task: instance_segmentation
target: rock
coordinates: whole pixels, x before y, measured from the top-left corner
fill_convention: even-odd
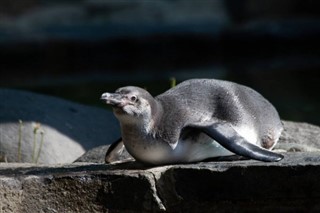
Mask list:
[[[311,124],[305,123],[296,122],[288,121],[283,121],[284,129],[282,133],[278,143],[275,148],[276,149],[284,150],[288,152],[313,152],[320,151],[320,127]]]
[[[18,147],[20,134],[21,134],[21,158],[20,162],[32,162],[34,137],[36,135],[36,142],[34,158],[33,162],[36,160],[40,146],[43,135],[43,145],[37,162],[46,164],[71,163],[82,155],[85,151],[97,146],[111,143],[121,136],[117,121],[111,112],[97,108],[83,105],[57,98],[23,91],[7,89],[1,89],[0,92],[0,126],[0,158],[9,162],[15,162],[19,161]],[[36,134],[34,133],[37,128]]]
[[[276,150],[288,152],[320,152],[320,140],[319,142],[320,134],[320,127],[310,124],[297,122],[287,121],[282,121],[284,126],[284,130],[282,133],[278,143],[275,147]],[[103,163],[105,158],[105,154],[109,147],[109,145],[105,145],[100,147],[93,149],[87,152],[82,156],[75,162],[84,162]],[[119,157],[120,158],[114,160],[115,162],[120,161],[132,160],[132,158],[128,152],[124,150]]]
[[[202,212],[253,212],[257,211],[262,212],[292,212],[316,212],[320,210],[320,182],[318,181],[320,173],[320,153],[306,152],[297,152],[295,153],[284,153],[285,159],[279,162],[266,163],[253,160],[246,160],[229,162],[205,162],[193,164],[175,165],[148,168],[134,162],[111,165],[82,163],[60,166],[36,166],[32,164],[0,164],[0,192],[1,208],[3,212],[164,212],[198,212],[200,208]]]
[[[117,163],[130,161],[134,161],[133,157],[129,154],[125,148],[123,146],[123,149],[119,151],[118,155],[117,155],[110,159],[108,159],[108,162],[106,162],[106,155],[108,148],[109,150],[110,145],[103,145],[92,149],[88,151],[75,161],[76,162],[83,162],[100,163]]]
[[[85,152],[82,156],[78,158],[75,162],[83,162],[100,163],[104,163],[105,156],[108,149],[110,145],[102,145],[89,150],[90,151]]]

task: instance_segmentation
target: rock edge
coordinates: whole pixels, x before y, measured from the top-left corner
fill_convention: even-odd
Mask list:
[[[0,193],[1,207],[3,212],[128,212],[195,212],[200,209],[204,212],[249,211],[269,212],[273,210],[288,211],[320,211],[320,184],[318,180],[320,173],[320,154],[316,152],[298,152],[296,153],[285,153],[285,159],[276,163],[265,163],[252,160],[215,162],[205,162],[194,164],[175,165],[147,168],[135,162],[131,162],[112,165],[81,163],[54,166],[26,164],[0,164]]]

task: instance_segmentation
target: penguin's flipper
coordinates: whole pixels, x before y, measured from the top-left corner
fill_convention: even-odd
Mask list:
[[[258,160],[267,162],[271,162],[280,161],[284,157],[277,153],[272,152],[250,143],[245,139],[237,133],[231,125],[227,123],[214,123],[207,125],[202,125],[200,124],[190,125],[190,127],[199,129],[205,133],[212,138],[221,145],[228,150],[238,155]]]
[[[117,162],[122,161],[131,160],[132,158],[129,153],[128,154],[126,150],[121,137],[118,140],[111,144],[106,153],[105,158],[105,163],[108,164]]]

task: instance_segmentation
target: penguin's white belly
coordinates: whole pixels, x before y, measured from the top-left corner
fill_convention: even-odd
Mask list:
[[[177,159],[177,161],[186,162],[194,162],[204,160],[208,158],[234,155],[234,154],[223,147],[218,143],[214,140],[205,134],[200,134],[200,135],[197,141],[193,141],[189,139],[185,140],[180,140],[177,146],[172,152],[173,157]]]
[[[202,132],[195,142],[190,136],[184,140],[180,138],[175,148],[170,147],[169,143],[159,140],[160,141],[154,140],[150,141],[140,140],[137,138],[132,137],[129,143],[125,141],[125,145],[130,154],[135,158],[146,163],[157,164],[184,163],[201,161],[209,158],[225,156],[236,155],[235,154],[226,149],[210,137]],[[240,128],[238,127],[234,127],[238,134],[245,138],[249,142],[256,145],[258,136],[255,131],[251,128],[245,126]]]
[[[154,164],[184,163],[200,161],[209,158],[223,156],[229,156],[234,154],[223,147],[207,135],[202,133],[196,142],[190,139],[184,140],[180,139],[177,145],[173,150],[168,143],[161,141],[135,141],[135,144],[131,143],[125,145],[130,154],[137,159],[144,162]]]

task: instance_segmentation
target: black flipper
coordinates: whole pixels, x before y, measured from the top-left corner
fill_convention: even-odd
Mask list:
[[[269,151],[248,142],[235,131],[230,124],[224,123],[214,123],[214,124],[202,126],[203,125],[190,125],[191,127],[200,129],[209,136],[225,148],[234,153],[249,158],[267,162],[272,162],[279,161],[283,159],[283,155]]]
[[[113,162],[120,161],[122,161],[131,160],[132,158],[128,152],[127,152],[123,143],[122,138],[119,138],[118,140],[111,144],[106,153],[105,158],[105,163],[109,164]]]

